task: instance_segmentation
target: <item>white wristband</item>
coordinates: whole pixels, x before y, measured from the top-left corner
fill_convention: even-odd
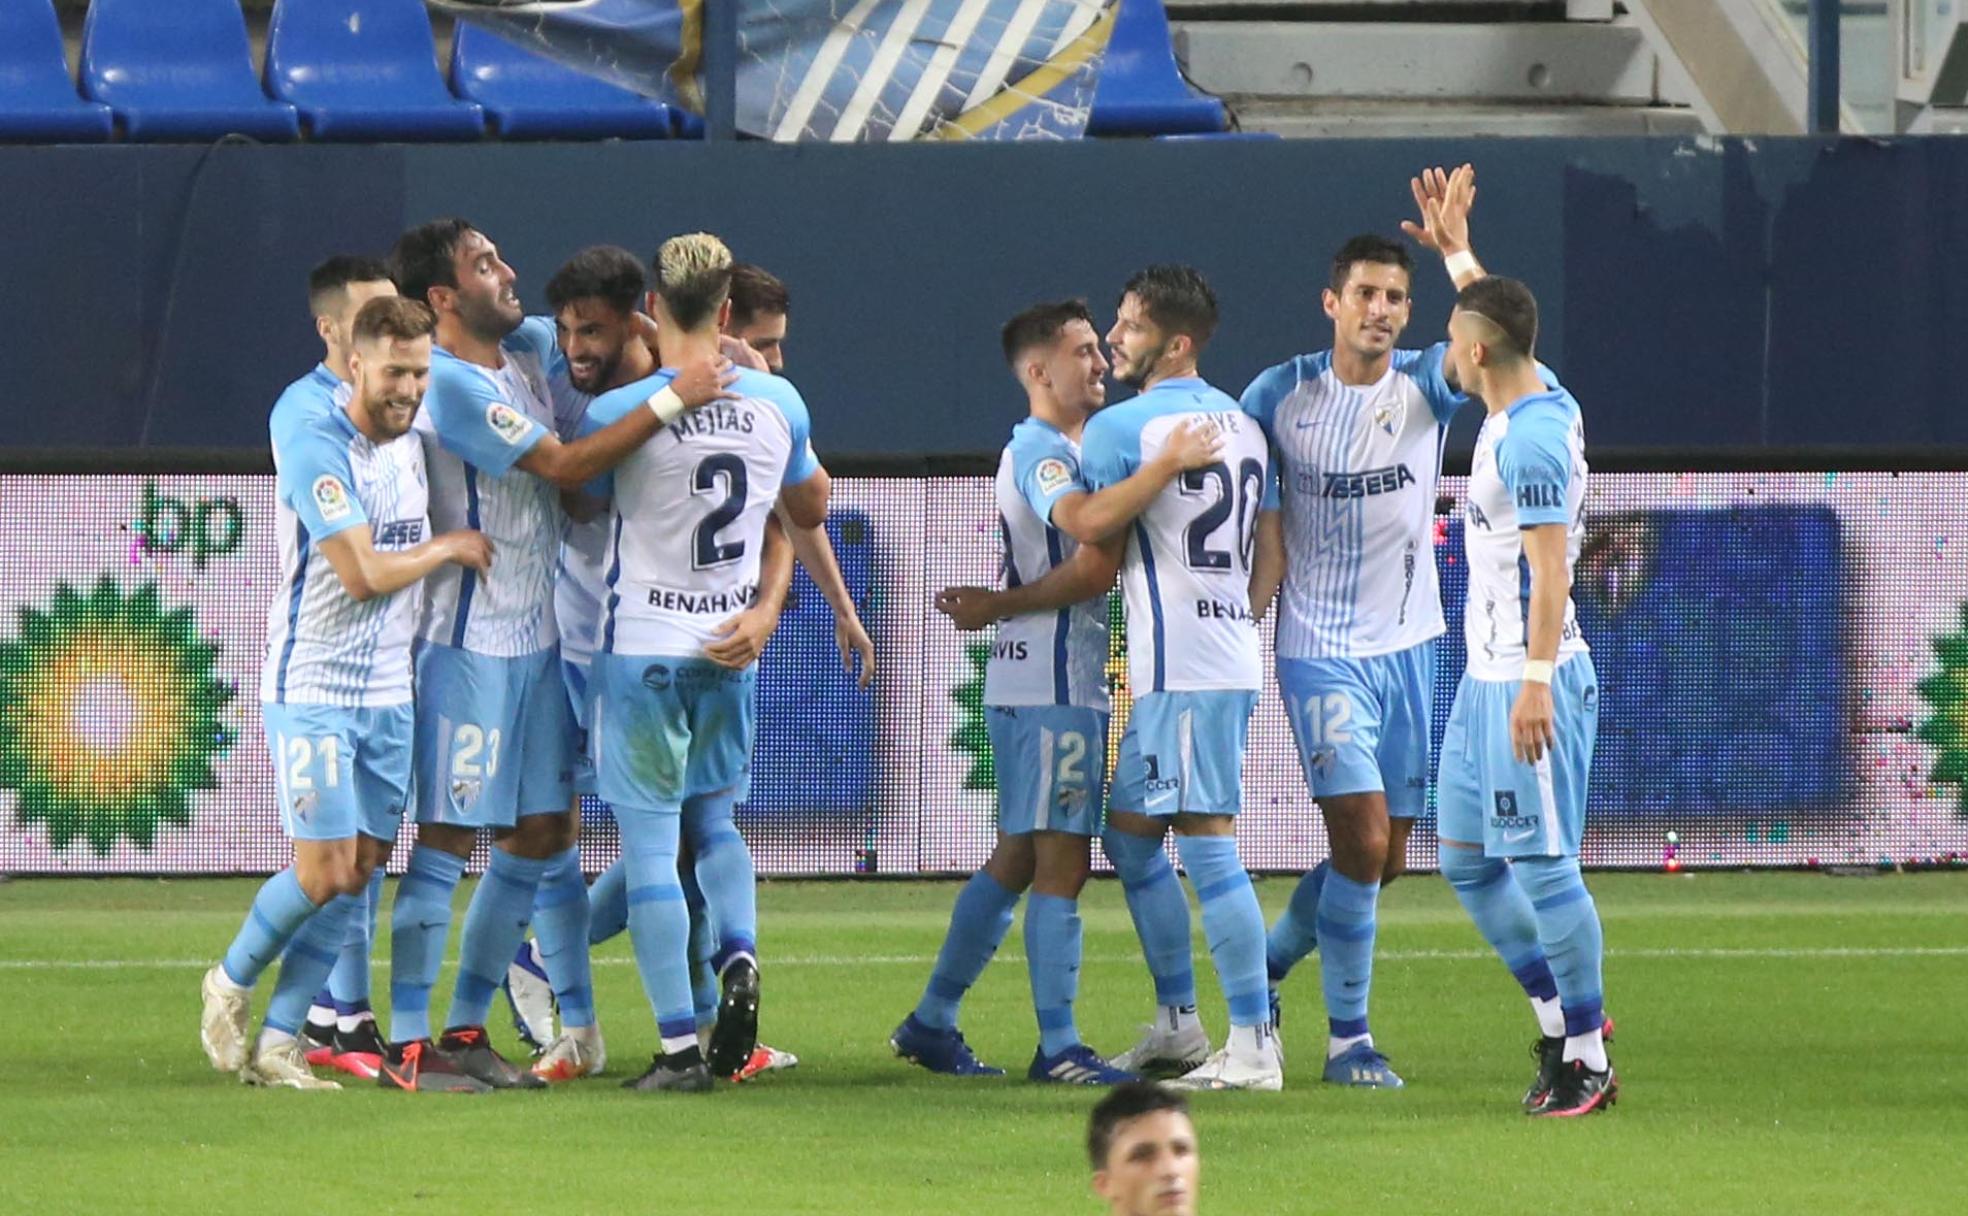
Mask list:
[[[671,387],[666,386],[644,402],[662,424],[667,425],[680,415],[685,409],[684,403]]]
[[[1522,678],[1524,682],[1533,682],[1548,685],[1552,682],[1555,666],[1554,661],[1538,660],[1526,660]]]
[[[1477,272],[1481,269],[1475,255],[1470,250],[1463,250],[1447,256],[1444,261],[1445,268],[1452,279],[1458,281],[1466,274]]]

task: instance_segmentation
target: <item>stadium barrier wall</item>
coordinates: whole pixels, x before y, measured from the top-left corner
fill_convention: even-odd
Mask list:
[[[0,147],[0,180],[20,206],[1,231],[0,418],[9,446],[264,446],[269,403],[319,356],[301,289],[309,267],[330,252],[385,252],[403,227],[448,213],[467,215],[501,245],[534,309],[553,270],[581,245],[616,241],[646,256],[664,236],[701,228],[723,233],[740,255],[777,271],[795,292],[788,365],[812,406],[822,454],[996,451],[1020,408],[995,342],[1001,321],[1036,298],[1085,295],[1106,315],[1127,275],[1149,261],[1188,260],[1211,276],[1224,314],[1203,370],[1234,392],[1265,366],[1330,340],[1318,297],[1330,252],[1355,231],[1391,232],[1412,210],[1407,181],[1420,165],[1474,160],[1480,173],[1474,233],[1486,264],[1531,282],[1543,303],[1542,353],[1584,402],[1594,443],[1668,451],[1723,445],[1968,444],[1954,352],[1968,319],[1968,141],[1936,139],[1695,139],[1115,142],[977,147],[653,144],[426,146]],[[1451,303],[1447,280],[1424,257],[1409,340],[1437,339]],[[1473,419],[1457,428],[1450,450],[1468,447]]]
[[[1644,455],[1595,467],[1575,596],[1601,677],[1601,719],[1584,861],[1602,867],[1922,864],[1968,854],[1968,562],[1968,508],[1959,471],[1660,471]],[[286,860],[256,703],[267,608],[278,589],[270,479],[260,456],[209,456],[203,472],[18,472],[0,474],[5,621],[0,627],[0,874],[265,873]],[[764,874],[922,874],[972,870],[992,847],[994,789],[979,705],[989,635],[959,635],[930,605],[940,586],[990,581],[999,556],[987,460],[942,460],[937,474],[838,477],[831,529],[882,660],[872,693],[859,692],[838,668],[830,612],[803,577],[763,665],[754,791],[742,821]],[[1268,684],[1253,722],[1239,847],[1253,871],[1299,871],[1326,854],[1326,839],[1305,789],[1275,684]],[[1461,477],[1446,477],[1434,541],[1449,616],[1436,701],[1438,737],[1461,666]],[[612,822],[591,806],[584,839],[592,868],[614,857]],[[1416,869],[1434,864],[1433,821],[1419,825],[1410,855]],[[1116,628],[1117,741],[1127,700]]]

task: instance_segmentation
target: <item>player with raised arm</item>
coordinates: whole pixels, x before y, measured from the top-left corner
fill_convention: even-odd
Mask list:
[[[998,782],[998,839],[991,856],[960,892],[934,970],[919,1003],[889,1039],[895,1053],[931,1071],[955,1075],[1003,1075],[975,1058],[958,1027],[960,1003],[1008,932],[1016,902],[1031,887],[1023,931],[1040,1042],[1026,1076],[1033,1081],[1112,1085],[1133,1076],[1108,1065],[1081,1040],[1073,1015],[1083,936],[1076,902],[1090,872],[1090,842],[1102,819],[1108,719],[1106,585],[1076,604],[1006,618],[999,627],[986,675],[984,705]],[[1065,497],[1082,498],[1079,440],[1087,420],[1105,402],[1107,364],[1091,317],[1082,301],[1036,304],[1006,322],[1001,335],[1004,356],[1026,393],[1029,416],[1017,425],[1001,457],[995,486],[1006,588],[1038,580],[1070,558],[1076,544],[1052,519]],[[1185,468],[1213,460],[1215,443],[1200,432],[1185,430],[1182,444],[1169,446],[1135,476],[1153,495]],[[996,618],[984,588],[955,588],[939,595],[937,605],[968,629]]]
[[[482,573],[491,566],[492,546],[477,531],[454,531],[429,539],[422,446],[408,434],[429,374],[433,317],[420,303],[386,297],[366,303],[352,322],[349,347],[352,390],[341,406],[307,417],[284,415],[271,435],[276,453],[281,586],[270,606],[260,699],[284,828],[294,842],[294,862],[263,884],[223,961],[204,975],[201,1043],[213,1065],[250,1083],[308,1089],[339,1088],[311,1073],[296,1038],[308,1001],[334,966],[351,917],[360,914],[372,873],[386,861],[409,793],[412,733],[412,643],[420,580],[450,562]],[[249,990],[281,950],[287,950],[261,1032],[248,1057]]]
[[[794,527],[811,528],[824,522],[830,481],[810,452],[805,405],[790,383],[746,368],[736,373],[735,399],[671,425],[613,474],[608,594],[594,669],[597,793],[614,807],[624,843],[629,928],[639,973],[658,1025],[662,1050],[632,1088],[699,1092],[742,1066],[755,1048],[759,989],[755,893],[749,868],[705,866],[706,845],[736,834],[731,811],[750,770],[756,666],[733,670],[706,658],[720,622],[757,599],[765,524],[776,502]],[[718,238],[700,233],[670,239],[657,251],[654,299],[661,372],[598,397],[588,409],[588,426],[613,426],[667,391],[675,368],[715,353],[727,305],[732,257]],[[680,841],[687,833],[698,858],[696,871],[719,932],[717,965],[724,992],[707,1053],[697,1039],[687,952],[688,919],[677,866]]]
[[[1565,389],[1548,384],[1536,362],[1537,304],[1528,287],[1514,280],[1490,277],[1462,288],[1449,324],[1452,360],[1460,382],[1488,411],[1472,457],[1464,532],[1470,582],[1465,621],[1468,661],[1441,746],[1438,807],[1442,869],[1484,935],[1504,960],[1535,955],[1547,959],[1562,1010],[1563,1037],[1546,1035],[1539,1045],[1540,1071],[1523,1104],[1531,1115],[1571,1117],[1610,1107],[1618,1087],[1603,1041],[1602,927],[1578,864],[1598,710],[1597,676],[1569,594],[1582,540],[1587,467],[1579,405]]]
[[[402,234],[391,259],[399,291],[429,304],[439,319],[431,382],[415,424],[430,468],[431,514],[440,527],[464,520],[483,528],[502,554],[495,571],[435,578],[427,588],[417,650],[416,809],[419,832],[395,901],[392,923],[391,1046],[378,1079],[386,1086],[416,1091],[438,1072],[462,1072],[496,1088],[539,1087],[546,1082],[495,1053],[483,1028],[489,1004],[530,921],[538,887],[548,871],[564,871],[577,831],[570,813],[572,713],[560,670],[552,596],[562,530],[561,490],[578,488],[612,467],[685,409],[720,397],[724,373],[717,360],[702,360],[649,409],[570,443],[558,439],[546,364],[552,354],[550,333],[523,323],[512,272],[489,239],[464,220],[437,220]],[[432,1042],[429,1005],[451,919],[451,898],[481,827],[493,830],[491,862],[470,903],[461,937],[459,965],[443,1038]],[[548,955],[586,952],[587,942],[568,917],[541,923]]]

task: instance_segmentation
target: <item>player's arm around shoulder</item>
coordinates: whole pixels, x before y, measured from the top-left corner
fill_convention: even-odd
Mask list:
[[[629,393],[637,386],[624,386],[602,396],[589,406],[588,416],[603,425],[586,428],[578,438],[564,443],[545,430],[518,463],[521,468],[565,490],[578,488],[613,469],[656,433],[687,410],[738,396],[730,388],[738,373],[722,355],[702,357],[676,370],[674,376],[640,398],[616,398],[608,411],[596,408],[619,393]],[[637,384],[655,384],[655,376]]]
[[[1083,544],[1096,543],[1117,535],[1146,510],[1170,483],[1185,472],[1209,466],[1220,457],[1223,442],[1220,429],[1202,420],[1191,418],[1180,421],[1155,454],[1121,480],[1097,490],[1064,495],[1052,506],[1050,522]]]

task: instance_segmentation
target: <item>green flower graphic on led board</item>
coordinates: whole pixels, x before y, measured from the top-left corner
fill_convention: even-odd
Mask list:
[[[85,594],[62,582],[45,605],[19,608],[17,637],[0,642],[0,786],[16,791],[16,825],[43,824],[57,852],[83,838],[97,855],[107,854],[120,838],[151,848],[162,825],[188,826],[192,793],[216,787],[211,763],[236,741],[220,716],[236,690],[214,672],[218,646],[200,639],[191,608],[164,609],[154,582],[128,593],[106,576]]]
[[[1968,817],[1968,603],[1960,609],[1960,627],[1954,632],[1931,639],[1940,669],[1918,682],[1918,690],[1933,712],[1918,728],[1917,737],[1933,746],[1938,754],[1929,778],[1935,783],[1955,785],[1959,797],[1957,812]]]

